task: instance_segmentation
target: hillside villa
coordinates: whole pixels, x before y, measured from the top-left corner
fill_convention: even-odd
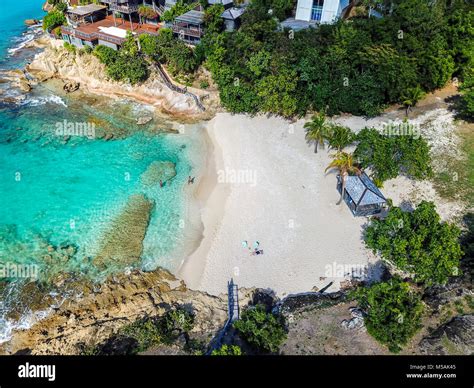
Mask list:
[[[294,30],[298,30],[311,27],[315,27],[319,24],[332,23],[342,16],[346,11],[350,4],[350,0],[298,0],[295,16],[287,19],[280,24],[284,28],[289,28]]]
[[[101,0],[96,4],[91,4],[82,6],[71,4],[65,14],[69,25],[60,27],[63,40],[79,48],[88,46],[92,48],[98,45],[104,45],[117,50],[125,40],[128,30],[135,35],[146,34],[155,35],[159,33],[159,29],[165,27],[171,28],[177,38],[193,45],[198,44],[204,34],[204,13],[202,8],[199,4],[192,10],[178,16],[173,22],[167,23],[161,22],[160,18],[163,13],[175,5],[175,0]],[[224,20],[226,31],[232,31],[240,26],[240,19],[246,7],[233,7],[233,0],[210,0],[209,4],[222,4],[225,10],[221,16]]]

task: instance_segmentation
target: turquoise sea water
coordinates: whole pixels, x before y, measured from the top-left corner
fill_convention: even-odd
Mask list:
[[[4,83],[0,104],[0,264],[32,264],[39,269],[38,276],[46,284],[53,265],[57,271],[88,276],[93,280],[101,281],[104,275],[128,269],[119,264],[108,263],[106,268],[96,269],[91,261],[117,219],[121,216],[131,196],[135,194],[143,195],[154,204],[143,245],[142,258],[132,266],[150,269],[162,266],[172,270],[177,268],[181,259],[176,253],[186,243],[191,223],[182,223],[187,219],[189,208],[186,199],[187,177],[194,174],[200,142],[196,134],[184,135],[164,133],[156,120],[144,126],[137,126],[136,119],[139,115],[150,114],[150,107],[127,101],[114,101],[99,97],[89,97],[75,94],[66,95],[53,85],[39,85],[20,102],[8,101],[5,97],[10,91],[9,85]],[[34,50],[22,48],[35,31],[23,25],[24,19],[42,17],[41,0],[2,0],[0,18],[0,70],[19,69],[34,55]],[[0,342],[7,340],[13,327],[24,325],[26,315],[31,312],[29,306],[23,306],[24,314],[16,322],[9,318],[9,309],[24,282],[8,278],[7,282],[0,280]],[[66,138],[56,133],[56,125],[67,122],[94,124],[96,134],[105,129],[119,135],[108,141],[97,136],[73,136]],[[158,162],[170,162],[175,164],[177,175],[162,188],[156,181],[147,181],[142,176]],[[76,251],[66,260],[53,263],[45,259],[51,248],[74,246]]]
[[[30,39],[32,38],[25,34],[28,30],[24,24],[24,19],[41,19],[45,14],[42,9],[43,0],[1,0],[0,5],[0,68],[13,67],[17,64],[13,63],[8,64],[8,59],[9,50],[14,50]]]

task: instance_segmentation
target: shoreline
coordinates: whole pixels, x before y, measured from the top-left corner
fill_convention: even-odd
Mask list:
[[[211,235],[215,233],[224,215],[225,207],[229,194],[229,188],[220,186],[219,187],[217,174],[218,166],[222,165],[222,151],[218,146],[213,138],[210,130],[214,125],[215,119],[209,121],[202,134],[207,147],[207,152],[206,165],[202,167],[201,172],[204,172],[193,195],[194,199],[199,207],[200,219],[202,223],[202,228],[200,241],[196,244],[191,254],[185,258],[176,272],[176,276],[185,281],[189,288],[194,289],[199,289],[206,262],[206,257],[211,247],[212,238]],[[211,203],[215,206],[209,207]]]
[[[186,123],[195,123],[211,119],[215,114],[218,105],[216,106],[216,95],[208,100],[205,113],[200,111],[192,98],[171,90],[164,84],[156,72],[152,72],[148,81],[135,85],[131,85],[106,79],[104,65],[94,56],[87,54],[80,55],[71,53],[64,48],[62,40],[55,40],[43,35],[29,43],[39,45],[43,48],[24,69],[33,77],[36,83],[42,83],[53,78],[65,81],[77,82],[84,93],[111,98],[126,98],[131,99],[139,103],[143,103],[154,107],[156,112],[167,118]]]
[[[318,290],[330,284],[330,291],[338,291],[346,276],[325,276],[329,266],[336,262],[349,266],[367,266],[373,258],[366,250],[359,235],[364,219],[355,219],[345,207],[334,205],[338,198],[333,175],[325,177],[323,166],[328,164],[329,156],[324,152],[315,154],[307,147],[304,137],[302,119],[296,123],[294,134],[285,134],[290,123],[280,118],[253,117],[220,113],[206,125],[207,138],[212,142],[212,151],[206,167],[206,173],[197,190],[196,197],[201,204],[201,217],[203,225],[202,240],[192,254],[184,261],[177,274],[189,287],[215,295],[225,293],[227,283],[232,277],[239,286],[269,288],[280,296],[311,290]],[[243,171],[254,170],[257,182],[235,182],[227,174],[233,171]],[[242,249],[241,242],[247,240],[251,246],[258,239],[265,254],[254,257]],[[336,242],[338,236],[334,227],[327,227],[331,223],[347,231],[350,242],[345,248]],[[316,241],[311,237],[315,232],[334,238],[333,244],[328,241]],[[280,162],[281,151],[290,161],[280,170],[274,168]],[[274,134],[274,143],[264,144],[270,133]],[[292,159],[299,160],[304,168],[300,168]],[[336,217],[332,221],[330,214],[336,212]],[[302,226],[316,224],[308,228]]]
[[[226,293],[226,284],[232,277],[239,286],[269,288],[279,296],[322,289],[329,285],[328,293],[344,288],[350,277],[347,272],[333,276],[341,264],[345,268],[365,266],[367,279],[378,279],[381,270],[379,258],[366,248],[362,238],[363,226],[369,220],[365,217],[353,217],[344,203],[336,205],[339,197],[334,176],[323,172],[329,163],[331,151],[321,149],[316,155],[304,140],[304,119],[291,123],[281,118],[263,116],[233,115],[229,113],[218,113],[215,118],[207,123],[205,135],[212,146],[204,175],[196,194],[201,204],[201,217],[203,226],[202,239],[192,254],[187,257],[176,274],[192,288],[216,295]],[[401,176],[386,182],[382,191],[387,198],[391,198],[396,206],[405,206],[406,202],[416,204],[423,200],[434,201],[443,220],[454,221],[465,208],[463,203],[441,197],[434,188],[432,180],[416,181]],[[455,136],[456,128],[452,114],[441,104],[418,110],[418,117],[411,119],[420,125],[424,134],[429,135],[433,130],[442,131],[444,140]],[[391,120],[398,119],[399,111],[389,111],[371,119],[342,115],[332,120],[346,126],[357,132],[367,125],[378,127]],[[254,183],[233,181],[228,172],[244,172],[249,170],[258,178]],[[253,257],[242,249],[241,242],[247,241],[251,246],[257,239],[265,254]],[[435,156],[445,145],[437,136],[429,139]],[[443,118],[435,130],[432,123],[433,113]]]

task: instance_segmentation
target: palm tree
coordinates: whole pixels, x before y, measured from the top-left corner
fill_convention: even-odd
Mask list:
[[[342,151],[342,149],[351,144],[354,140],[354,134],[348,127],[337,125],[333,125],[329,133],[328,142],[330,147],[338,151]]]
[[[337,204],[338,206],[344,198],[345,189],[346,183],[346,178],[350,173],[359,175],[363,172],[357,165],[352,154],[340,151],[333,155],[332,156],[334,159],[328,166],[325,171],[333,169],[337,169],[340,173],[342,186],[341,189],[341,196]]]
[[[414,87],[416,88],[409,88],[402,97],[402,104],[405,106],[406,110],[406,116],[408,117],[409,112],[411,109],[413,107],[423,98],[425,94],[422,89],[418,86]]]
[[[330,126],[327,122],[325,114],[321,111],[318,115],[313,115],[312,120],[304,124],[304,128],[306,129],[306,133],[305,137],[308,143],[315,143],[315,153],[317,153],[318,145],[321,145],[324,149],[324,141],[327,140],[329,134]]]

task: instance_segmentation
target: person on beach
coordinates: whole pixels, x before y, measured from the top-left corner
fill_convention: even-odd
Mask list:
[[[191,184],[193,184],[195,179],[195,177],[188,176],[188,185]]]

